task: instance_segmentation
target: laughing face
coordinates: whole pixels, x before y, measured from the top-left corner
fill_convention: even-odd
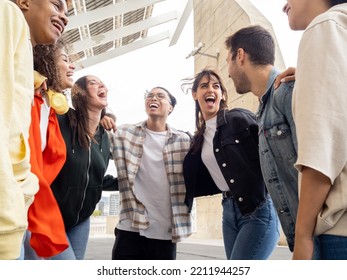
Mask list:
[[[59,73],[61,81],[61,85],[62,89],[65,89],[72,88],[74,82],[73,78],[74,72],[75,67],[74,66],[69,60],[68,56],[64,50],[63,49],[59,49],[58,51],[57,49],[57,66]]]
[[[164,90],[160,88],[154,88],[149,92],[147,92],[145,99],[145,104],[146,112],[148,116],[157,117],[165,117],[165,118],[172,112],[173,108],[171,104],[170,98],[167,92]]]
[[[54,44],[61,36],[68,22],[67,13],[67,6],[65,0],[21,0],[23,1],[18,1],[18,5],[22,11],[30,28],[31,40],[33,47],[37,44]]]
[[[244,72],[242,68],[239,64],[237,60],[237,58],[233,58],[232,54],[232,50],[228,51],[227,59],[226,59],[228,66],[228,72],[229,76],[233,81],[235,89],[237,93],[242,94],[248,93],[251,89],[251,83],[247,76]]]
[[[93,76],[87,76],[87,82],[88,102],[88,108],[92,110],[96,110],[106,108],[108,104],[107,97],[108,91],[106,87],[97,77]]]
[[[197,90],[192,92],[193,99],[198,102],[201,112],[205,121],[212,118],[217,115],[220,108],[220,104],[223,99],[224,101],[224,96],[222,92],[221,86],[217,78],[213,75],[209,76],[211,77],[206,76],[202,77],[198,85]]]

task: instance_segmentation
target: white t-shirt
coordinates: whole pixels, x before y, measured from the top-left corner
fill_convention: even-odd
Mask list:
[[[167,138],[167,131],[163,132],[155,132],[145,128],[146,135],[143,147],[143,152],[139,169],[136,175],[134,185],[136,198],[146,207],[146,213],[149,223],[149,227],[144,230],[139,230],[132,228],[130,220],[121,220],[116,228],[123,230],[139,232],[143,236],[153,239],[168,240],[172,239],[171,229],[172,225],[172,213],[169,184],[163,158],[163,151]]]
[[[293,93],[293,114],[297,132],[298,144],[298,158],[295,166],[300,172],[303,165],[316,170],[330,178],[332,186],[316,224],[315,234],[329,234],[347,236],[347,109],[347,3],[333,7],[327,12],[320,15],[313,20],[304,32],[300,43],[296,76],[296,81]],[[301,174],[299,174],[299,183],[301,180]]]
[[[49,120],[50,107],[49,106],[46,98],[44,96],[43,98],[44,102],[43,103],[41,106],[40,123],[41,141],[42,152],[43,151],[44,151],[47,144],[47,132],[48,128]]]
[[[207,168],[211,176],[218,188],[222,191],[229,191],[229,188],[221,171],[219,167],[213,151],[213,140],[216,130],[217,115],[215,117],[206,121],[206,129],[204,133],[204,141],[202,149],[201,157],[203,162]]]

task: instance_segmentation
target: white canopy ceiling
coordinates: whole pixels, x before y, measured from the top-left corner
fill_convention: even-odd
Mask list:
[[[193,8],[193,0],[72,0],[72,5],[69,11],[69,22],[66,28],[63,36],[64,40],[68,43],[70,58],[76,67],[76,70],[83,69],[135,50],[163,40],[168,40],[168,47],[176,44]]]

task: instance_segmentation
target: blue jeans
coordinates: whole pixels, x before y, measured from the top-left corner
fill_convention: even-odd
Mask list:
[[[26,233],[24,233],[24,235],[21,247],[20,256],[15,260],[24,260],[25,250],[24,246],[26,235]]]
[[[30,242],[31,237],[31,233],[28,229],[26,232],[24,243],[24,259],[27,260],[43,260],[44,258],[38,256],[33,248],[31,247]]]
[[[314,254],[313,259],[318,260],[347,260],[347,237],[343,236],[330,235],[326,234],[321,234],[323,235],[316,236],[314,239]]]
[[[268,195],[267,197],[253,212],[246,215],[242,215],[236,203],[233,198],[225,198],[222,200],[223,212],[223,221],[222,221],[224,245],[226,253],[227,259],[232,260],[263,260],[269,257],[277,244],[280,236],[280,231],[278,218],[271,199]]]
[[[66,250],[50,259],[54,260],[83,260],[86,250],[88,242],[90,229],[90,218],[89,218],[75,226],[66,232],[68,241],[69,242],[69,246]]]

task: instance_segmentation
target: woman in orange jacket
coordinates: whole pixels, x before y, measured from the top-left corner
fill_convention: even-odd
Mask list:
[[[29,139],[29,143],[31,151],[31,159],[30,159],[32,171],[39,179],[39,190],[32,205],[30,206],[28,214],[28,229],[25,244],[25,259],[49,258],[65,250],[68,246],[68,242],[66,237],[64,223],[58,206],[50,186],[66,161],[66,149],[64,140],[61,134],[56,114],[63,114],[67,112],[68,108],[67,98],[61,93],[64,89],[71,88],[73,84],[73,76],[75,67],[70,63],[62,41],[58,41],[55,45],[37,45],[34,49],[35,88],[34,104],[31,113],[32,118],[31,123]]]

